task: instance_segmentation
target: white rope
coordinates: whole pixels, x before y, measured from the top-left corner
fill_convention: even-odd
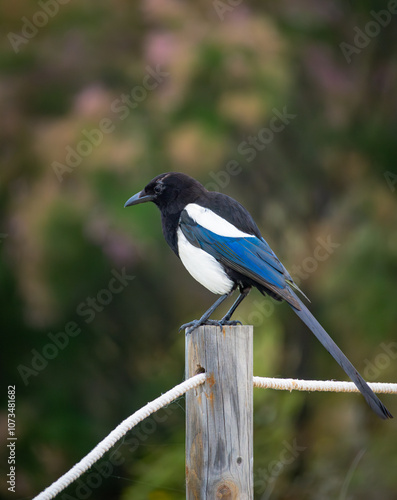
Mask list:
[[[204,383],[206,376],[204,372],[190,378],[144,406],[122,422],[87,455],[56,481],[32,500],[49,500],[53,498],[76,480],[96,462],[119,440],[131,429],[154,412],[167,405],[190,390]],[[321,381],[313,381],[290,379],[267,378],[253,376],[253,383],[255,387],[282,390],[348,392],[359,392],[355,385],[351,382]],[[397,393],[397,384],[389,383],[368,383],[372,390],[378,393]]]
[[[120,439],[130,430],[140,422],[151,414],[170,403],[188,391],[204,383],[206,374],[202,373],[192,377],[167,392],[146,405],[122,422],[86,456],[66,473],[32,500],[49,500],[53,498],[78,478],[85,472],[97,461]]]
[[[300,391],[316,391],[339,392],[360,392],[353,382],[326,381],[314,380],[283,379],[277,378],[267,378],[254,376],[254,387],[267,388],[279,390],[286,390],[291,391],[295,390]],[[382,393],[397,394],[397,383],[367,383],[375,393]]]

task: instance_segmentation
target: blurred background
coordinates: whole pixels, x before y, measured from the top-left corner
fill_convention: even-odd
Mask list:
[[[7,385],[16,386],[16,495],[2,479],[0,497],[31,498],[65,472],[128,415],[184,379],[184,334],[178,334],[178,325],[200,316],[216,298],[192,279],[163,240],[159,214],[153,204],[124,209],[122,204],[160,172],[179,171],[192,175],[209,188],[236,197],[251,212],[269,243],[311,300],[312,311],[368,381],[394,382],[397,378],[396,292],[397,266],[397,26],[394,2],[299,1],[259,2],[220,0],[191,2],[150,0],[140,2],[88,0],[82,3],[56,0],[2,2],[1,7],[0,72],[0,162],[1,196],[0,235],[2,425],[0,454],[2,478],[7,476]],[[254,479],[257,499],[397,499],[396,421],[379,421],[358,394],[288,393],[256,389]],[[184,498],[184,402],[183,398],[141,424],[59,498],[180,500]],[[278,305],[253,291],[235,317],[254,325],[254,375],[345,380],[342,370],[285,304]],[[397,417],[397,400],[391,396],[381,398]]]

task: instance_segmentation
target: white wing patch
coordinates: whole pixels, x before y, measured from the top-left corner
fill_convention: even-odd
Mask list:
[[[178,228],[177,236],[179,256],[183,264],[193,278],[213,293],[218,294],[224,294],[230,292],[234,284],[232,280],[228,277],[221,264],[213,257],[203,250],[192,245],[183,234],[180,228]]]
[[[215,233],[220,236],[231,237],[241,237],[245,238],[250,237],[255,237],[254,235],[245,233],[236,228],[235,226],[213,212],[209,209],[193,203],[186,205],[185,209],[190,217],[200,225],[205,228]]]

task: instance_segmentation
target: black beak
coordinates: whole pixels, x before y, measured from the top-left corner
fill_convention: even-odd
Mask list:
[[[128,200],[125,204],[124,207],[135,205],[146,202],[153,201],[154,197],[151,195],[147,195],[142,191],[129,198]]]

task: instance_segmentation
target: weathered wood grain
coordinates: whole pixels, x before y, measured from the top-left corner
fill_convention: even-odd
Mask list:
[[[204,499],[251,500],[253,496],[253,373],[252,341],[253,331],[252,326],[227,326],[223,328],[204,325],[186,336],[186,377],[205,371],[207,378],[205,384],[191,391],[186,394],[186,463],[187,499],[192,500]]]

